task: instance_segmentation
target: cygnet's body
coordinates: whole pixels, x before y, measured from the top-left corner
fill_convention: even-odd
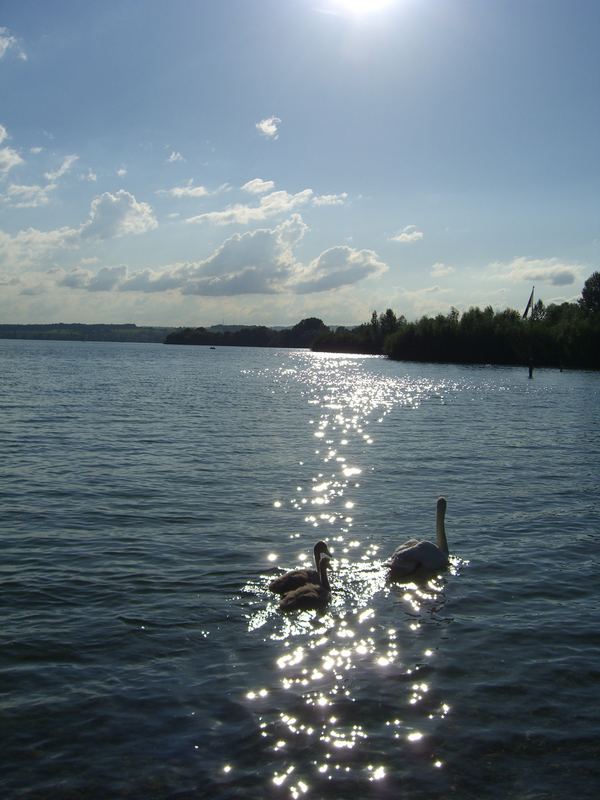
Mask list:
[[[279,605],[280,609],[287,611],[302,609],[319,609],[325,606],[330,598],[330,586],[327,574],[327,568],[331,559],[324,554],[320,556],[319,567],[319,579],[318,583],[308,583],[293,590],[288,592],[281,597]]]
[[[302,569],[290,571],[270,582],[268,587],[273,593],[284,594],[307,584],[318,584],[320,581],[319,570],[319,564],[322,553],[329,557],[330,555],[326,542],[318,541],[315,545],[313,550],[315,566],[315,569]]]
[[[447,503],[445,498],[440,497],[437,502],[436,531],[436,543],[411,539],[397,548],[387,563],[389,570],[388,578],[394,580],[412,575],[423,575],[443,569],[448,565],[448,546],[445,531],[445,515]]]

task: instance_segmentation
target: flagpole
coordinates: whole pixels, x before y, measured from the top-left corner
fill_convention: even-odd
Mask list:
[[[533,285],[531,293],[524,312],[522,318],[525,319],[530,309],[533,311],[534,291],[535,287]]]

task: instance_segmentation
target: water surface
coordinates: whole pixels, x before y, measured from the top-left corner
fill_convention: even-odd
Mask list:
[[[88,343],[0,341],[0,436],[3,454],[0,493],[3,616],[1,662],[3,754],[2,797],[69,798],[273,797],[290,798],[533,798],[596,797],[600,783],[597,696],[600,656],[598,575],[599,375],[539,369],[530,381],[524,369],[404,364],[377,358],[248,349]],[[281,614],[267,586],[270,577],[307,559],[316,538],[325,538],[334,554],[332,603],[324,613]],[[419,585],[387,586],[382,562],[406,537],[434,537],[435,498],[448,497],[447,531],[453,563],[447,572]]]

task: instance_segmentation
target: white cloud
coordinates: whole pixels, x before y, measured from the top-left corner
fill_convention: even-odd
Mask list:
[[[401,243],[413,243],[417,241],[422,240],[424,235],[422,231],[417,230],[416,225],[408,225],[399,232],[391,237],[389,240]]]
[[[403,312],[409,319],[425,315],[443,313],[447,312],[451,304],[447,298],[451,294],[451,290],[443,288],[437,285],[433,285],[419,290],[410,290],[398,289],[393,300],[395,306],[403,308]]]
[[[9,170],[18,165],[24,163],[20,155],[12,148],[8,147],[0,148],[0,173],[7,173]]]
[[[445,277],[454,273],[455,272],[455,268],[451,266],[447,265],[442,262],[437,262],[432,265],[431,272],[432,277]]]
[[[260,134],[270,139],[278,139],[278,127],[281,123],[281,119],[275,116],[271,116],[260,121],[254,125]]]
[[[79,159],[78,155],[73,154],[66,156],[61,164],[56,170],[45,173],[45,178],[51,182],[56,181],[69,171],[75,162]]]
[[[207,189],[202,185],[196,186],[193,185],[193,180],[190,179],[186,184],[168,189],[162,189],[155,192],[158,195],[168,196],[176,199],[185,198],[197,198],[207,196],[209,193]]]
[[[84,177],[84,179],[90,182],[96,182],[97,180],[97,174],[95,173],[90,169],[89,169],[87,174]]]
[[[3,125],[0,124],[0,143],[1,143],[6,139],[8,138],[8,133],[6,129]]]
[[[258,207],[240,204],[235,204],[222,211],[208,212],[186,219],[187,223],[200,223],[206,221],[217,225],[240,224],[247,224],[253,222],[261,222],[271,217],[289,212],[309,202],[313,196],[313,191],[308,188],[293,195],[285,191],[276,191],[261,197]]]
[[[172,163],[185,161],[185,160],[181,153],[177,151],[172,151],[168,157],[167,160],[168,163]]]
[[[133,195],[123,190],[119,190],[114,194],[106,192],[92,200],[89,220],[81,226],[80,231],[81,236],[86,239],[91,238],[106,239],[131,234],[140,234],[153,229],[158,225],[151,206],[144,202],[138,202]]]
[[[65,227],[45,232],[32,228],[20,231],[13,236],[0,230],[0,266],[9,272],[19,267],[28,267],[48,258],[51,253],[58,249],[71,249],[77,247],[79,243],[79,230],[70,228]]]
[[[318,206],[327,206],[340,205],[344,204],[348,196],[347,192],[339,194],[319,195],[314,197],[313,201],[313,205]]]
[[[59,280],[61,286],[90,290],[154,293],[177,290],[184,295],[220,297],[261,294],[279,295],[284,294],[298,295],[329,290],[351,285],[367,277],[379,275],[388,269],[373,251],[365,250],[358,251],[346,246],[329,248],[306,266],[297,260],[294,249],[308,229],[299,214],[296,213],[273,229],[259,229],[231,236],[206,259],[168,266],[161,270],[143,270],[130,275],[123,267],[107,268],[96,273],[79,267],[71,272],[62,274]]]
[[[534,259],[523,257],[517,257],[509,262],[495,262],[489,265],[488,269],[494,277],[516,281],[538,282],[547,283],[556,286],[564,286],[573,284],[583,279],[583,269],[581,265],[564,262],[556,258],[540,259]]]
[[[127,277],[127,266],[119,266],[117,267],[103,267],[95,273],[81,268],[77,268],[68,272],[63,274],[63,277],[57,280],[57,285],[75,289],[84,289],[91,292],[102,291],[113,291],[117,285]]]
[[[56,189],[57,185],[52,183],[45,186],[33,185],[24,185],[10,184],[3,199],[9,206],[17,208],[34,208],[49,204],[49,194]]]
[[[0,230],[0,267],[9,270],[31,266],[48,257],[53,251],[76,248],[92,239],[100,240],[131,234],[140,234],[153,229],[158,225],[150,205],[143,202],[138,202],[134,196],[122,190],[113,195],[108,192],[98,196],[92,201],[88,220],[77,228],[63,228],[47,231],[42,231],[32,228],[20,231],[13,235]],[[29,191],[17,192],[17,196],[33,198],[37,193],[33,189],[43,192],[43,187],[21,187]]]
[[[27,60],[27,56],[20,46],[17,39],[14,37],[6,27],[0,26],[0,60],[6,55],[9,50],[15,50],[18,57],[22,60]]]
[[[37,147],[31,147],[29,152],[34,155],[37,155],[43,152],[43,148],[39,146],[35,146]]]
[[[242,190],[252,194],[261,194],[271,190],[275,187],[274,181],[268,180],[264,180],[260,178],[255,178],[245,183],[241,188]]]
[[[124,177],[127,173],[127,169],[123,167],[117,169],[116,174],[120,177]]]
[[[318,258],[314,259],[298,278],[294,285],[295,291],[302,294],[307,293],[326,291],[357,283],[363,279],[380,275],[387,271],[388,267],[384,262],[380,261],[376,253],[371,250],[358,250],[345,246],[337,246],[324,251]]]

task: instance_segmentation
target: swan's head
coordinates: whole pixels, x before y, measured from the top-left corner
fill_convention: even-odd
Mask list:
[[[439,497],[437,501],[437,509],[440,514],[446,514],[447,502],[445,497]]]
[[[331,554],[326,543],[321,540],[316,543],[314,547],[314,552],[315,562],[318,566],[321,556],[324,555],[331,557]]]

